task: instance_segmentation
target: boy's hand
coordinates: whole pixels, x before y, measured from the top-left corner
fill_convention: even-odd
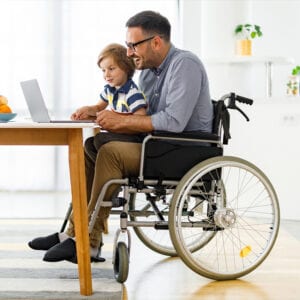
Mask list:
[[[75,111],[71,116],[71,120],[79,120],[94,119],[95,117],[95,112],[89,107],[91,106],[83,106]]]

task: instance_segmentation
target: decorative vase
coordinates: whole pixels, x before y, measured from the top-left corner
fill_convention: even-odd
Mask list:
[[[252,54],[252,41],[249,39],[242,39],[244,40],[238,39],[240,40],[236,40],[236,53],[237,55],[246,56],[251,56]]]

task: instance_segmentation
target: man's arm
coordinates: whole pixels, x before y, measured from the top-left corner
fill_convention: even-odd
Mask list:
[[[150,132],[154,130],[150,116],[135,114],[125,114],[113,112],[114,111],[105,110],[98,113],[97,116],[96,122],[105,130],[118,133],[126,133],[131,134],[145,132]]]

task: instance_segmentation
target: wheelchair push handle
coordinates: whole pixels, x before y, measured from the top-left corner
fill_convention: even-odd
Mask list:
[[[252,99],[237,95],[236,94],[236,99],[238,102],[246,104],[251,105],[253,104],[253,100]]]
[[[250,120],[246,114],[236,105],[236,102],[244,103],[245,104],[251,105],[253,104],[253,100],[252,99],[237,95],[234,93],[230,93],[225,95],[220,99],[224,101],[227,99],[228,99],[227,109],[235,109],[239,111],[245,118],[248,122]]]

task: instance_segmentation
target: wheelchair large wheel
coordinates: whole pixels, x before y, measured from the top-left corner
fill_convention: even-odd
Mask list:
[[[146,246],[152,250],[160,254],[168,256],[178,256],[171,241],[168,229],[156,229],[153,227],[146,227],[134,226],[133,229],[138,237],[143,243]],[[129,211],[129,216],[131,221],[144,222],[158,221],[158,219],[152,207],[147,199],[146,200],[146,195],[142,193],[136,194],[130,194]],[[159,210],[167,222],[168,218],[170,201],[172,195],[167,195],[166,199],[157,201],[156,204]],[[138,212],[137,214],[130,212]]]
[[[216,280],[229,280],[244,276],[259,266],[269,254],[276,240],[279,228],[280,218],[279,205],[275,191],[271,183],[262,171],[252,164],[240,158],[223,156],[211,158],[200,163],[193,168],[182,178],[175,191],[171,202],[169,220],[170,235],[177,253],[188,267],[200,275]],[[199,249],[193,252],[188,249],[193,239],[199,240],[203,236],[203,232],[214,232],[213,236]],[[195,207],[187,216],[184,209],[188,201]],[[193,199],[200,194],[205,201],[199,206]]]
[[[126,244],[123,242],[118,242],[118,243],[115,250],[114,265],[114,275],[116,280],[121,283],[125,282],[127,280],[129,269],[129,259],[128,250]]]

